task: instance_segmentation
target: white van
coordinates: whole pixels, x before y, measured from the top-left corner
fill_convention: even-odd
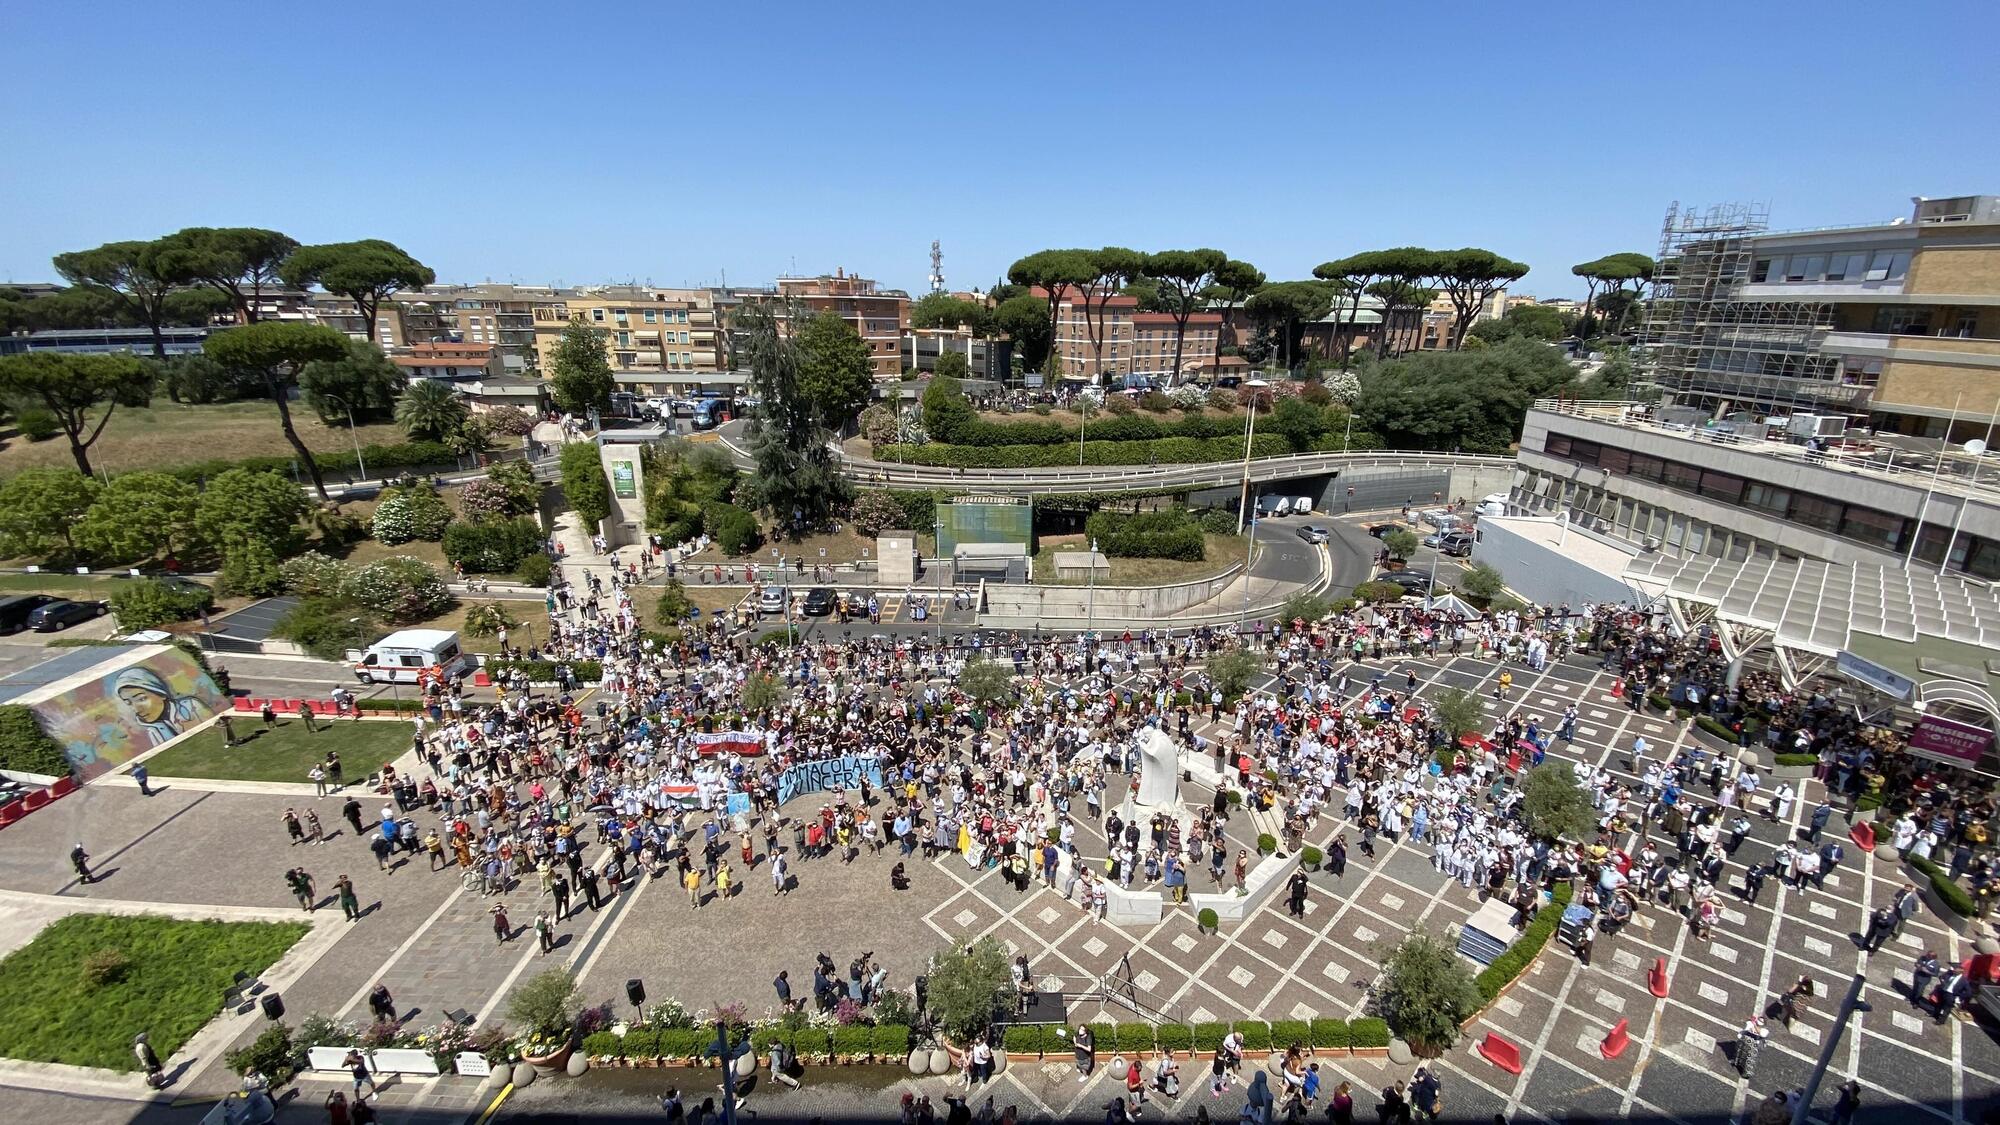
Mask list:
[[[1508,495],[1503,493],[1489,495],[1482,498],[1477,505],[1478,514],[1484,516],[1506,516],[1508,506]]]
[[[462,650],[458,633],[450,630],[408,629],[389,634],[365,650],[350,650],[348,654],[358,678],[365,683],[389,682],[416,683],[432,678],[454,679],[471,671],[471,660]]]

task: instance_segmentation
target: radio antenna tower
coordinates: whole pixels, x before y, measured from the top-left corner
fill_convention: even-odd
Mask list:
[[[942,272],[942,255],[940,241],[934,239],[931,245],[930,253],[931,267],[929,278],[930,291],[934,293],[944,292],[944,278]]]

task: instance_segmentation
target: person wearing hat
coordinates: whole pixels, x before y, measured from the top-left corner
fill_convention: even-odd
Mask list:
[[[82,842],[78,842],[72,850],[69,857],[79,879],[82,883],[89,884],[95,882],[96,878],[89,869],[89,856]]]

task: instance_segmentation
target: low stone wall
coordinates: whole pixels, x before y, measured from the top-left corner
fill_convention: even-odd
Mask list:
[[[1243,566],[1239,562],[1210,577],[1184,583],[1141,587],[1083,586],[1019,585],[993,583],[986,586],[982,617],[1040,620],[1071,618],[1081,620],[1092,618],[1101,623],[1126,622],[1173,614],[1216,597],[1233,582]]]

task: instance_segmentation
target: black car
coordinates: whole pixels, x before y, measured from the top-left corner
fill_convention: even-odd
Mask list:
[[[9,634],[20,631],[28,626],[29,619],[35,610],[59,600],[56,596],[44,594],[26,594],[0,598],[0,634]]]
[[[1430,591],[1431,581],[1426,574],[1404,570],[1383,572],[1375,576],[1374,581],[1393,583],[1403,587],[1408,593],[1425,594]]]
[[[1399,524],[1391,523],[1380,523],[1367,526],[1367,532],[1371,537],[1382,539],[1399,528]]]
[[[829,588],[821,587],[810,590],[805,596],[801,604],[800,611],[803,615],[819,617],[828,616],[834,611],[836,604],[836,594]]]
[[[103,602],[78,602],[65,599],[57,599],[32,610],[27,619],[28,627],[37,632],[56,632],[103,615],[107,610]]]

